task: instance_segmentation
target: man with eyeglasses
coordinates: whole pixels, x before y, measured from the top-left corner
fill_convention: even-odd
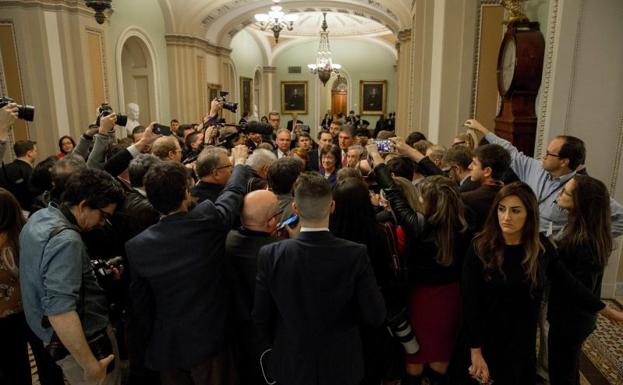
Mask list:
[[[564,135],[555,137],[549,144],[542,161],[526,156],[509,142],[495,135],[475,119],[468,119],[464,125],[477,131],[484,135],[486,140],[490,143],[501,145],[508,151],[511,157],[511,167],[520,180],[530,185],[538,199],[540,215],[540,231],[549,235],[557,233],[566,224],[568,213],[557,205],[556,200],[565,183],[583,168],[585,162],[586,152],[584,142],[576,137]],[[623,234],[623,207],[617,202],[611,199],[612,232],[615,237]]]
[[[57,348],[49,350],[52,357],[62,369],[66,379],[71,384],[119,384],[121,380],[117,343],[110,324],[107,301],[104,292],[97,282],[81,233],[103,226],[119,205],[123,204],[124,194],[122,187],[109,173],[96,169],[82,169],[67,180],[60,205],[53,203],[32,215],[20,234],[20,276],[22,296],[26,318],[30,327],[43,342]]]
[[[220,147],[211,147],[203,150],[198,157],[195,170],[200,180],[196,185],[192,187],[191,192],[192,197],[199,203],[208,200],[215,202],[217,197],[221,192],[231,176],[233,167],[232,163],[228,156],[227,149]]]
[[[145,355],[145,367],[160,372],[162,384],[221,384],[227,375],[229,340],[228,325],[230,325],[231,288],[228,265],[225,253],[225,241],[227,234],[238,220],[250,172],[244,164],[248,154],[246,145],[232,148],[233,170],[228,182],[214,203],[206,200],[191,209],[192,200],[187,182],[187,170],[182,164],[174,162],[162,162],[151,167],[144,178],[144,187],[150,203],[161,215],[160,221],[127,242],[126,249],[132,275],[130,297],[142,299],[135,304],[136,311],[146,315],[141,326],[148,336]],[[218,167],[230,168],[230,162]]]
[[[232,263],[234,275],[234,291],[236,320],[234,324],[236,349],[238,353],[236,365],[241,384],[258,384],[263,383],[260,365],[261,348],[264,344],[258,343],[259,337],[256,332],[252,321],[251,314],[254,298],[257,264],[257,255],[261,247],[276,242],[280,239],[275,234],[283,211],[280,207],[277,196],[273,192],[266,190],[256,190],[245,196],[241,215],[241,227],[229,232],[226,242],[226,250],[227,260]]]

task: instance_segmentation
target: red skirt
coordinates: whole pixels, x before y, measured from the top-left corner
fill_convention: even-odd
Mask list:
[[[460,313],[460,290],[459,281],[448,285],[417,287],[410,291],[408,311],[410,323],[414,331],[420,350],[415,354],[406,354],[406,362],[412,364],[422,364],[434,362],[449,362],[453,351],[458,330]]]

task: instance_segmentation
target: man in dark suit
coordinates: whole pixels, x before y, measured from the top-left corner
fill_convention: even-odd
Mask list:
[[[15,153],[16,159],[12,162],[6,165],[2,164],[2,168],[0,171],[0,176],[1,186],[10,191],[18,200],[23,210],[30,211],[32,200],[34,197],[31,187],[30,179],[33,172],[33,168],[37,157],[37,149],[36,142],[28,140],[16,141],[13,147]]]
[[[330,186],[326,179],[317,173],[302,173],[295,183],[295,197],[293,208],[300,218],[300,234],[294,238],[262,247],[258,256],[258,269],[253,316],[260,333],[272,342],[271,365],[271,375],[279,384],[300,385],[314,384],[333,385],[355,385],[362,380],[364,373],[362,346],[358,322],[364,322],[372,326],[379,326],[385,319],[386,311],[384,302],[375,280],[365,246],[334,237],[328,230],[329,216],[334,208]]]
[[[333,143],[333,135],[327,130],[322,130],[317,133],[318,143],[318,149],[311,149],[308,153],[308,157],[306,167],[306,171],[320,171],[321,164],[320,159],[320,153],[321,149],[325,146]]]
[[[298,115],[297,113],[292,113],[292,119],[287,122],[287,129],[292,132],[294,128],[295,124],[303,124],[303,121],[297,119]]]
[[[248,193],[245,197],[241,217],[242,226],[229,232],[226,242],[226,250],[227,258],[232,264],[234,275],[234,294],[236,306],[235,341],[237,354],[236,365],[237,373],[241,384],[260,384],[264,382],[261,372],[260,361],[262,343],[254,326],[251,315],[253,305],[257,267],[257,256],[260,248],[265,245],[279,241],[277,237],[273,235],[279,223],[281,211],[277,196],[269,190],[259,190]]]
[[[191,194],[198,204],[207,199],[215,203],[217,198],[227,183],[232,173],[233,166],[228,156],[227,150],[221,147],[211,147],[203,150],[197,159],[195,170],[199,178],[199,182],[191,188]]]
[[[214,204],[207,200],[190,210],[191,198],[187,183],[187,173],[184,166],[175,162],[164,162],[152,166],[145,176],[144,183],[149,202],[163,215],[160,221],[126,243],[126,249],[132,275],[131,298],[145,298],[137,304],[142,309],[136,309],[143,314],[152,313],[151,323],[143,326],[151,331],[145,357],[146,367],[160,371],[163,384],[220,384],[225,381],[226,351],[228,342],[225,337],[229,319],[230,287],[226,273],[225,238],[237,219],[242,203],[249,172],[243,165],[247,155],[247,147],[238,146],[231,150],[235,166],[229,182]]]

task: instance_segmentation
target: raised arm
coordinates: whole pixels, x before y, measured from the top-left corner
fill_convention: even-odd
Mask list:
[[[467,127],[473,129],[485,136],[486,140],[490,143],[499,145],[505,148],[509,153],[511,157],[511,167],[512,169],[521,181],[526,181],[530,175],[534,175],[536,173],[546,173],[540,161],[526,155],[521,152],[512,144],[508,141],[499,137],[492,132],[475,119],[469,119],[463,124]]]
[[[248,166],[244,166],[248,153],[248,148],[242,144],[232,149],[232,154],[234,166],[233,172],[228,182],[214,204],[221,221],[226,227],[231,228],[238,217],[242,208],[243,197],[246,192],[246,187],[250,174]]]
[[[374,170],[377,181],[383,190],[397,219],[399,224],[406,230],[408,229],[412,235],[418,236],[424,231],[426,222],[424,216],[411,208],[403,195],[401,190],[396,186],[384,162],[377,149],[375,144],[369,144],[367,149],[372,158],[374,166]]]
[[[390,139],[394,144],[395,150],[400,154],[408,157],[417,163],[420,167],[422,174],[426,176],[437,175],[444,175],[443,171],[428,157],[423,154],[418,150],[410,146],[401,138],[396,137]]]
[[[148,151],[151,146],[161,135],[157,135],[153,133],[153,127],[156,122],[152,122],[145,130],[143,137],[136,143],[128,147],[127,149],[120,151],[108,160],[104,166],[104,169],[113,176],[117,176],[127,169],[131,160],[143,152]]]
[[[17,118],[18,114],[17,104],[11,103],[0,109],[0,162],[3,159],[6,152],[9,136],[9,132],[12,126]]]

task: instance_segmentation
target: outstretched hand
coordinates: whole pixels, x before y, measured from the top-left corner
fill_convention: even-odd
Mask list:
[[[490,130],[483,126],[480,122],[475,119],[469,119],[465,121],[464,126],[468,128],[470,128],[482,134],[483,135],[490,133]]]
[[[8,137],[8,133],[10,128],[14,123],[18,117],[18,109],[16,103],[10,103],[4,107],[0,109],[0,140],[6,140]]]

